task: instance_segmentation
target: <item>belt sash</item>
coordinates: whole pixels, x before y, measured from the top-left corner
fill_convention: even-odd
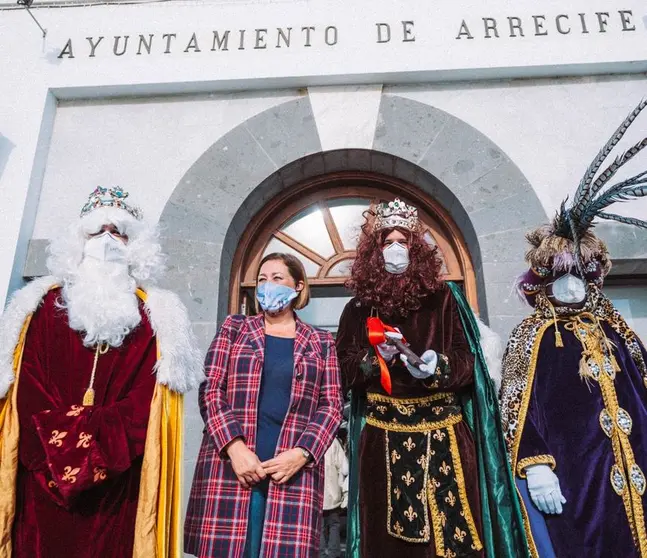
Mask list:
[[[366,416],[367,424],[384,431],[387,480],[387,531],[391,536],[413,543],[430,543],[432,530],[437,555],[450,557],[470,555],[482,547],[467,498],[461,462],[454,425],[462,421],[461,408],[454,393],[438,393],[425,397],[410,399],[399,399],[369,392]]]

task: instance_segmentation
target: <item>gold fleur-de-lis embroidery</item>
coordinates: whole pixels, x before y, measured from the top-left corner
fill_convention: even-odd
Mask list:
[[[106,469],[104,468],[96,467],[93,469],[94,477],[94,483],[98,482],[107,478]]]
[[[72,405],[70,409],[71,410],[66,413],[66,416],[79,416],[85,408],[82,406],[76,405]]]
[[[433,477],[431,477],[430,482],[432,490],[434,490],[434,491],[441,486],[439,481]]]
[[[85,448],[89,448],[89,445],[93,435],[82,432],[79,435],[79,439],[76,445],[76,449],[81,447]]]
[[[76,475],[80,472],[80,468],[73,468],[70,466],[66,466],[63,470],[63,475],[61,480],[74,484],[77,479]]]
[[[419,533],[420,535],[420,537],[427,539],[429,536],[429,526],[426,525]]]
[[[398,500],[399,500],[401,496],[402,492],[400,488],[399,487],[395,487],[393,491],[397,501]]]
[[[417,511],[416,513],[411,505],[408,509],[404,511],[404,516],[411,522],[418,517]]]
[[[453,538],[458,541],[462,543],[464,541],[466,534],[466,532],[462,530],[457,526],[455,529],[455,532]]]
[[[414,443],[411,437],[409,437],[404,443],[403,441],[403,445],[407,451],[411,452],[416,446],[415,441]]]
[[[404,528],[400,525],[398,521],[396,521],[396,522],[393,526],[393,530],[399,535],[401,535],[404,530]]]
[[[447,558],[456,558],[457,554],[450,549],[446,549],[445,556]]]
[[[49,444],[54,445],[57,447],[61,447],[63,443],[63,439],[67,436],[67,432],[61,432],[58,430],[53,430],[51,434],[51,437],[49,441]]]
[[[394,449],[391,453],[391,460],[394,465],[401,457],[399,453]]]
[[[415,478],[411,475],[410,471],[407,471],[406,474],[401,477],[407,486],[409,486],[415,482]]]
[[[55,488],[59,485],[53,480],[50,480],[47,485],[49,489]]]
[[[440,512],[439,515],[440,522],[443,528],[445,527],[447,519],[445,512]]]
[[[433,408],[432,406],[432,411],[434,414],[438,416],[439,415],[443,412],[444,408],[440,406],[434,406]]]
[[[438,470],[446,476],[448,476],[451,470],[451,466],[449,466],[444,460]]]
[[[388,409],[387,406],[383,405],[378,405],[376,408],[377,411],[381,414],[385,414]]]
[[[415,406],[412,404],[407,405],[401,404],[397,404],[396,402],[395,406],[399,413],[408,417],[415,413]]]
[[[422,455],[417,461],[417,463],[424,471],[427,467],[428,463],[428,459],[426,455]]]
[[[446,436],[446,433],[441,430],[436,430],[433,435],[433,438],[438,441],[442,442]]]
[[[456,503],[456,498],[451,490],[450,490],[445,498],[445,502],[449,504],[452,507],[454,507]]]

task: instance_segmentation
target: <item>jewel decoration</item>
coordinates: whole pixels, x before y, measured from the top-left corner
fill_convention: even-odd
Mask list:
[[[376,215],[373,230],[376,231],[387,228],[401,227],[413,232],[418,231],[419,225],[417,209],[396,198],[394,201],[379,204],[376,211]]]
[[[129,193],[125,191],[120,187],[108,188],[97,186],[93,192],[89,195],[88,200],[81,210],[80,216],[83,217],[95,209],[102,207],[112,207],[125,210],[136,219],[139,220],[143,217],[140,209],[134,206],[127,204],[125,200],[129,197]]]
[[[598,364],[593,360],[589,360],[588,363],[589,370],[591,371],[591,374],[594,379],[598,380],[600,372],[600,368]]]
[[[609,358],[607,357],[604,362],[604,370],[607,375],[613,380],[615,379],[616,373],[614,368]]]
[[[627,436],[631,434],[632,426],[632,418],[626,410],[619,408],[616,415],[616,422],[621,431],[625,433]]]
[[[603,430],[608,437],[611,437],[614,425],[612,417],[606,409],[603,409],[600,414],[599,417],[600,424]]]
[[[630,475],[631,483],[636,490],[641,496],[644,494],[647,483],[644,474],[638,465],[635,462],[630,469]]]
[[[624,475],[618,465],[614,464],[611,470],[610,479],[612,486],[614,490],[618,495],[622,495],[626,487],[626,483]]]

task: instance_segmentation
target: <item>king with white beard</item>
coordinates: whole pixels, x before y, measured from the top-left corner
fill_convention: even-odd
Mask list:
[[[176,557],[180,548],[180,470],[182,462],[182,394],[198,385],[203,378],[201,360],[184,306],[176,295],[155,286],[165,263],[154,227],[144,222],[140,210],[127,203],[128,194],[120,188],[95,188],[76,223],[51,242],[47,265],[52,275],[35,280],[15,294],[0,321],[0,484],[3,492],[0,508],[0,558],[127,556]]]

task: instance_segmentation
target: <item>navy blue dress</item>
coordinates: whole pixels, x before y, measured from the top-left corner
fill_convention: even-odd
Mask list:
[[[257,432],[256,453],[261,462],[267,461],[275,456],[276,448],[286,414],[290,403],[294,361],[294,338],[283,338],[266,335],[264,361],[257,413]],[[245,558],[259,558],[269,481],[267,479],[252,489],[245,550],[244,554]]]

